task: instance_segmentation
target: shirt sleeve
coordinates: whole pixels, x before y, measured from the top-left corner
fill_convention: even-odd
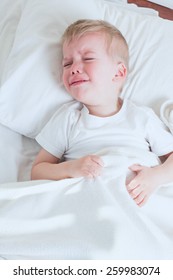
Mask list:
[[[74,122],[75,112],[67,106],[65,105],[55,112],[55,113],[42,130],[38,135],[37,134],[36,140],[45,150],[56,157],[61,159],[63,155],[68,148],[69,142],[70,133],[72,126]]]
[[[147,140],[149,143],[150,147],[153,152],[159,156],[162,156],[167,154],[171,152],[173,152],[173,136],[165,125],[154,112],[152,109],[148,109],[148,117],[146,126],[146,130]]]

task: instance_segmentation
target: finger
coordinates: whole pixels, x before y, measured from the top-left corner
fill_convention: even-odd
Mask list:
[[[130,170],[135,172],[140,171],[143,169],[143,168],[144,167],[139,164],[134,164],[130,166],[129,167]]]
[[[86,173],[85,171],[85,176],[83,177],[86,177],[88,179],[93,179],[94,177],[92,173],[88,171]]]
[[[92,172],[88,172],[87,178],[92,179],[93,179],[101,175],[101,172],[95,171],[90,171]]]
[[[136,179],[134,179],[126,186],[128,191],[130,192],[134,189],[138,187],[139,187],[139,185]]]
[[[92,175],[96,177],[97,176],[101,175],[102,167],[96,163],[93,164],[95,165],[90,166],[89,171],[90,173],[91,171]]]
[[[136,188],[129,192],[130,196],[134,199],[138,197],[140,195],[141,191],[140,187],[136,187]]]
[[[144,206],[148,200],[148,196],[143,197],[145,198],[137,205],[140,207]]]
[[[92,155],[91,159],[92,157],[92,161],[93,161],[102,167],[104,167],[104,163],[102,159],[101,158],[101,157],[94,155]]]
[[[139,206],[141,205],[145,198],[145,194],[142,192],[135,198],[134,199],[135,203]]]

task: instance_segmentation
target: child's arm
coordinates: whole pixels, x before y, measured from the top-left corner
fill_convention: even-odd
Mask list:
[[[100,175],[103,167],[103,163],[100,157],[99,157],[95,155],[90,155],[80,158],[81,159],[72,160],[64,162],[60,162],[60,159],[47,152],[46,150],[42,149],[39,153],[34,162],[31,173],[31,179],[34,180],[39,180],[43,179],[48,180],[58,180],[68,178],[81,177],[94,178]]]
[[[148,167],[135,164],[129,167],[130,171],[136,172],[136,176],[127,184],[127,190],[138,206],[143,206],[146,202],[151,194],[155,190],[160,186],[168,183],[173,182],[173,153],[171,153],[165,156],[166,159],[164,163],[160,165],[153,167]]]

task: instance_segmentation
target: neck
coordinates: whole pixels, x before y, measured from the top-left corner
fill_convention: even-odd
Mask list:
[[[122,99],[118,98],[116,102],[114,104],[108,105],[95,105],[97,106],[93,105],[92,106],[88,105],[85,105],[89,111],[90,114],[93,115],[100,117],[108,117],[114,115],[119,112],[120,108],[121,110],[122,103]]]

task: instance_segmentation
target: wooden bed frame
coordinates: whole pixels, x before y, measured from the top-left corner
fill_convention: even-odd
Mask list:
[[[128,0],[128,3],[133,3],[139,6],[140,7],[145,7],[154,9],[158,11],[159,12],[159,16],[165,19],[173,20],[173,9],[170,9],[166,7],[156,4],[146,0]],[[163,1],[164,3],[164,0]]]

